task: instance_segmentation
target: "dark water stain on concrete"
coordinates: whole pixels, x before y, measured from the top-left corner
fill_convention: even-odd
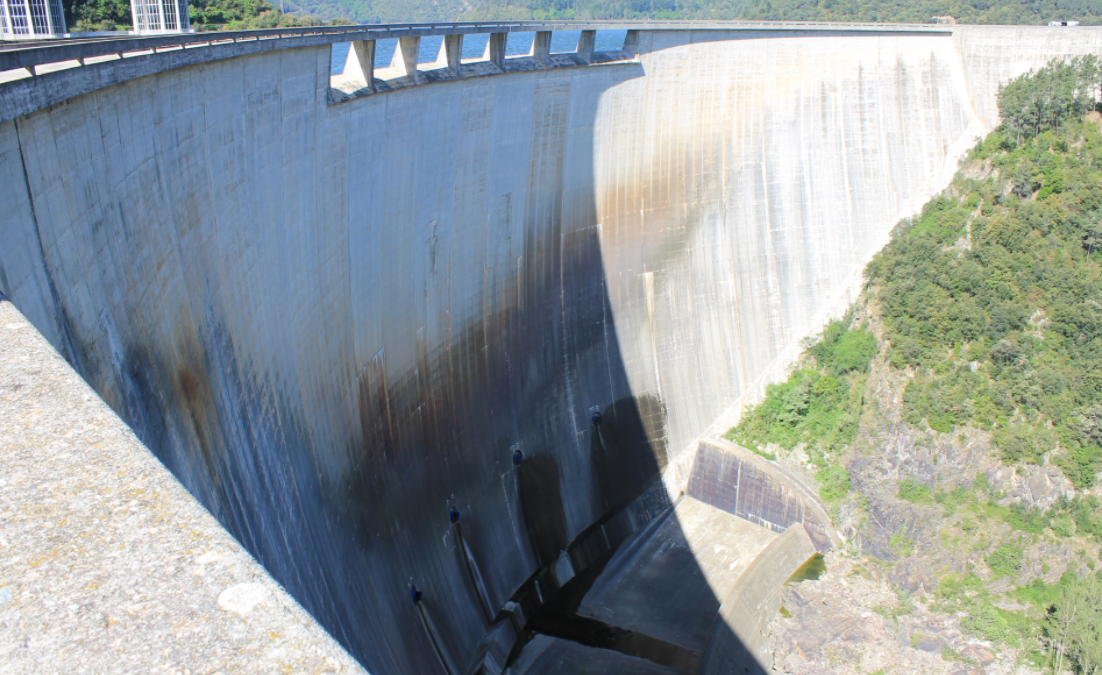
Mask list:
[[[538,634],[559,638],[591,647],[619,652],[630,656],[643,658],[658,664],[680,669],[687,673],[695,672],[699,664],[700,656],[698,652],[631,630],[609,624],[593,618],[579,615],[578,611],[582,601],[615,553],[614,548],[599,560],[570,580],[556,595],[534,612],[521,639],[511,655],[511,660],[517,658],[525,643]]]
[[[540,566],[546,566],[553,562],[569,543],[560,487],[560,473],[556,462],[550,457],[539,456],[526,459],[517,467],[518,487],[526,530]]]
[[[664,403],[654,395],[620,398],[604,409],[600,424],[593,424],[591,431],[591,455],[599,489],[602,512],[607,513],[620,508],[638,496],[649,482],[665,468],[667,452],[666,417]]]
[[[445,227],[427,255],[441,286],[446,266],[473,265],[483,273],[483,283],[454,288],[477,297],[454,297],[435,285],[436,306],[408,293],[414,284],[397,284],[377,322],[407,321],[379,328],[378,352],[365,363],[339,340],[310,333],[315,288],[289,290],[285,278],[265,277],[271,288],[238,288],[245,281],[222,274],[235,265],[205,247],[186,247],[141,223],[105,222],[101,234],[154,259],[180,258],[188,294],[167,294],[182,307],[160,308],[111,273],[102,273],[102,297],[91,298],[118,328],[118,358],[83,314],[75,289],[53,285],[52,269],[66,262],[53,250],[41,251],[56,309],[58,343],[72,362],[186,486],[313,616],[374,673],[438,672],[405,584],[414,576],[439,627],[439,647],[461,663],[485,633],[484,617],[448,531],[447,507],[454,502],[464,511],[465,539],[484,574],[486,602],[494,610],[576,538],[645,489],[666,464],[666,405],[654,396],[634,396],[615,327],[592,194],[576,188],[592,177],[593,167],[566,155],[586,148],[570,134],[586,134],[597,97],[572,101],[572,76],[547,78],[536,90],[527,191],[510,193],[497,210],[497,227],[521,243],[494,237],[481,260],[449,259]],[[192,240],[211,233],[204,225],[205,200],[175,192],[165,197],[166,228]],[[298,252],[273,238],[267,264],[299,263]],[[332,325],[353,332],[352,307],[333,305]],[[599,525],[601,535],[630,533],[630,514]],[[592,432],[587,411],[597,405],[605,414],[603,429]],[[520,443],[528,459],[514,469],[509,449]],[[458,225],[470,226],[478,213],[456,209]],[[198,164],[209,159],[191,142],[182,146]],[[354,339],[376,340],[373,328]],[[281,321],[259,314],[276,311]]]
[[[213,408],[209,384],[203,377],[187,366],[180,366],[177,370],[176,384],[180,393],[180,399],[184,405],[193,428],[193,437],[198,443],[204,465],[208,468],[215,491],[219,488],[219,473],[216,469],[214,457],[211,446],[212,428],[206,417]]]

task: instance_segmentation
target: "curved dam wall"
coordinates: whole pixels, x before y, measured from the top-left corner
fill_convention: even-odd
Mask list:
[[[865,261],[886,242],[891,228],[950,180],[960,155],[991,126],[997,82],[1061,54],[1097,50],[1102,33],[1089,29],[1030,29],[958,28],[949,33],[640,30],[631,61],[559,71],[521,73],[421,86],[329,104],[330,47],[303,47],[213,61],[114,84],[0,125],[0,184],[4,185],[0,287],[203,504],[373,673],[430,673],[439,667],[406,590],[412,576],[450,657],[464,664],[487,629],[457,556],[447,510],[457,506],[491,606],[497,607],[588,526],[642,492],[663,469],[674,492],[698,436],[784,367],[804,337],[853,297]],[[589,421],[595,408],[604,414],[604,443]],[[511,457],[518,448],[526,459],[517,471]]]

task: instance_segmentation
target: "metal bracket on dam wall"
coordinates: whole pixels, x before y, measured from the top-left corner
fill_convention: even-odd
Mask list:
[[[272,577],[257,581],[271,592],[276,580],[355,658],[377,675],[463,671],[682,673],[737,652],[758,663],[774,595],[742,592],[738,580],[780,578],[814,548],[823,551],[839,544],[815,492],[761,458],[718,441],[701,440],[738,403],[783,371],[808,336],[859,289],[861,270],[900,219],[910,216],[949,181],[970,146],[997,122],[994,105],[1000,83],[1060,55],[1102,52],[1102,28],[684,22],[506,22],[439,25],[351,26],[0,46],[0,289],[189,491]],[[0,482],[0,504],[19,512],[21,529],[10,537],[25,553],[5,561],[21,603],[24,587],[39,593],[41,570],[82,569],[87,560],[117,571],[73,542],[38,536],[62,519],[61,502],[124,534],[130,518],[150,517],[145,534],[164,529],[169,544],[176,506],[126,493],[127,485],[97,473],[102,500],[67,492],[36,504],[33,486],[50,478]],[[224,632],[202,632],[213,586],[189,583],[211,573],[182,543],[121,575],[115,588],[143,587],[139,581],[153,565],[179,588],[203,586],[183,621],[221,646]],[[73,597],[111,618],[130,601],[122,592],[102,599],[96,569],[69,589]],[[29,467],[40,448],[24,438],[23,423],[0,441],[0,453]],[[79,479],[82,465],[66,445],[84,436],[54,438],[43,447]],[[35,363],[23,364],[4,401],[27,393]],[[135,443],[87,456],[127,463]],[[248,588],[222,604],[241,608],[264,593]],[[87,622],[95,638],[110,643],[116,624]],[[600,46],[600,30],[622,30],[624,45]],[[48,406],[25,419],[50,432]]]

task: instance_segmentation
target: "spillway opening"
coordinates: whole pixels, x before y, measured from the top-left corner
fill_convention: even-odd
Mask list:
[[[533,45],[536,37],[536,33],[532,31],[526,31],[524,32],[511,32],[507,34],[505,53],[506,58],[526,57],[532,55]]]
[[[424,69],[432,67],[438,67],[441,61],[440,56],[444,41],[444,36],[437,35],[435,36],[422,36],[420,40],[417,59],[418,66]]]
[[[582,40],[586,31],[574,30],[558,30],[552,34],[550,44],[550,52],[560,54],[577,53],[586,47]],[[624,48],[628,31],[620,29],[605,29],[593,31],[591,50],[598,52],[616,52]]]
[[[418,35],[400,38],[379,37],[330,45],[328,103],[334,104],[374,94],[428,84],[541,70],[573,69],[613,63],[628,64],[635,60],[633,54],[625,50],[630,40],[633,50],[639,35],[622,30],[511,31],[503,30],[498,32],[460,33],[441,35]]]
[[[389,68],[393,60],[398,44],[398,39],[381,39],[375,41],[375,49],[374,58],[372,62],[376,72],[382,69]]]
[[[462,39],[463,46],[461,54],[464,61],[472,62],[482,60],[486,51],[490,38],[490,34],[486,33],[463,34]]]

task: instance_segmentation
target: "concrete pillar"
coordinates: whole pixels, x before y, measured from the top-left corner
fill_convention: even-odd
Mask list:
[[[623,50],[632,55],[633,56],[638,56],[639,52],[639,46],[640,38],[638,30],[629,30],[626,35]]]
[[[584,32],[582,30],[577,49],[577,54],[581,59],[587,63],[592,63],[595,46],[595,30],[589,30]]]
[[[530,55],[538,62],[545,65],[549,62],[552,31],[541,31],[535,33],[531,50]]]
[[[443,40],[436,64],[445,67],[455,75],[460,75],[460,71],[463,37],[462,33],[455,35],[445,35]]]
[[[399,38],[395,50],[391,65],[391,67],[399,70],[401,76],[408,76],[416,82],[420,82],[420,77],[417,67],[420,37],[409,37],[407,38]]]
[[[504,70],[504,64],[507,33],[491,33],[488,40],[484,58]]]
[[[349,79],[364,82],[365,87],[371,91],[375,92],[374,75],[374,66],[376,46],[376,40],[368,40],[366,41],[355,41],[351,42],[343,73]]]

